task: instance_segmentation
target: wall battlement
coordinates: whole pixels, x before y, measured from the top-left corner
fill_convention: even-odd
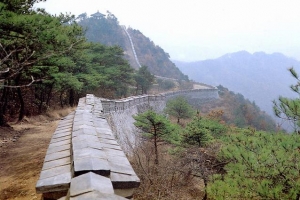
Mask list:
[[[171,92],[168,92],[155,95],[146,95],[134,96],[122,99],[117,100],[113,100],[103,99],[101,101],[104,113],[119,112],[121,112],[132,107],[137,106],[143,104],[150,104],[154,102],[167,101],[172,98],[179,96],[184,96],[186,97],[188,101],[205,99],[207,100],[216,99],[219,97],[218,94],[218,90],[214,88],[210,88],[212,89],[197,89],[183,90]]]

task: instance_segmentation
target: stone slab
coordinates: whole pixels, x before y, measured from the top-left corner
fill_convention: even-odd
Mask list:
[[[94,157],[98,158],[107,159],[106,153],[104,151],[96,149],[88,148],[84,148],[86,149],[73,150],[73,159],[76,160],[77,160],[84,157]]]
[[[64,150],[66,151],[54,152],[56,153],[46,154],[46,156],[44,162],[46,162],[59,159],[67,157],[70,157],[71,153],[70,154],[70,150]]]
[[[127,165],[131,165],[127,158],[126,157],[116,156],[112,157],[114,156],[109,156],[108,154],[107,158],[108,156],[108,161],[112,164],[110,165],[118,164]]]
[[[96,130],[97,132],[97,133],[112,134],[112,131],[110,127],[108,125],[107,129],[106,127],[101,127],[101,128],[97,126]]]
[[[111,162],[109,161],[111,172],[114,172],[123,174],[132,175],[136,175],[131,165],[127,163],[121,163]]]
[[[56,129],[55,133],[60,133],[71,132],[72,131],[72,127],[63,127],[59,129]]]
[[[71,139],[67,139],[67,140],[60,141],[51,143],[50,141],[50,144],[52,146],[59,146],[66,145],[71,143]]]
[[[98,191],[102,193],[109,194],[114,194],[114,192],[112,184],[110,179],[103,176],[101,176],[91,172],[84,174],[76,177],[71,180],[70,193],[70,197],[74,197],[83,194],[94,191]]]
[[[83,128],[76,130],[74,130],[72,136],[75,137],[79,135],[92,135],[97,136],[97,133],[94,127],[90,127],[92,128]]]
[[[97,136],[91,135],[79,135],[77,136],[72,138],[72,142],[86,141],[90,142],[88,141],[98,142],[99,140]]]
[[[61,191],[68,190],[70,186],[71,178],[71,172],[67,172],[67,173],[56,175],[58,176],[55,176],[43,179],[39,179],[36,185],[36,191],[37,193],[41,193],[57,191]]]
[[[58,125],[56,129],[58,130],[72,128],[73,124],[74,123],[71,123],[67,122],[69,123],[59,124]]]
[[[100,175],[105,176],[109,176],[110,174],[110,166],[107,160],[105,159],[98,158],[94,157],[85,157],[83,158],[82,158],[74,160],[74,170],[75,176],[76,176],[89,172],[93,172]]]
[[[96,116],[94,114],[93,119],[93,121],[98,123],[99,124],[107,126],[105,125],[107,125],[107,121],[105,117],[100,115]]]
[[[90,125],[84,125],[86,124],[80,125],[78,125],[74,124],[73,127],[73,131],[77,131],[76,130],[85,128],[90,129],[94,129],[94,126]]]
[[[119,196],[121,196],[127,199],[133,199],[134,188],[124,189],[115,189],[114,187],[114,193]]]
[[[114,189],[124,189],[135,188],[139,187],[140,183],[140,179],[135,175],[129,175],[113,172],[111,172],[110,178],[112,182]]]
[[[51,142],[50,140],[50,144],[53,143],[62,141],[66,140],[70,140],[71,136],[69,135],[67,135],[67,136],[55,138],[52,137]]]
[[[66,165],[70,165],[71,163],[70,157],[66,157],[61,159],[55,160],[53,160],[48,162],[44,162],[42,170],[45,170],[57,167]]]
[[[72,131],[67,131],[65,132],[54,132],[53,136],[51,137],[54,138],[58,138],[67,136],[71,136]]]
[[[118,145],[119,146],[118,142],[114,140],[102,138],[100,140],[101,143],[104,143],[112,145]]]
[[[56,146],[52,146],[50,145],[47,150],[47,153],[45,154],[50,154],[62,151],[69,150],[69,152],[71,147],[70,144],[64,144],[66,145]]]
[[[114,145],[103,143],[101,143],[102,147],[105,148],[118,150],[122,150],[120,146],[118,145]]]
[[[78,116],[75,121],[74,119],[75,124],[80,125],[86,124],[87,125],[93,125],[93,118],[91,114],[90,116],[92,117],[82,117],[78,118]],[[81,120],[78,120],[79,119]]]
[[[73,123],[72,121],[68,122],[70,121],[62,121],[58,124],[57,129],[61,129],[70,128],[72,127]]]
[[[90,113],[88,114],[83,114],[85,115],[81,114],[76,115],[73,121],[77,123],[78,122],[85,121],[83,120],[91,122],[93,121],[93,118],[91,114]]]
[[[61,127],[60,126],[62,127],[67,125],[68,126],[73,124],[73,118],[71,119],[65,119],[60,121],[57,127]]]
[[[99,140],[104,139],[111,140],[115,140],[115,137],[111,134],[104,134],[98,133],[98,137],[101,139]]]
[[[96,191],[91,191],[93,192],[90,192],[73,197],[70,198],[70,200],[93,200],[91,199],[96,200],[96,199],[99,200],[129,200],[126,198],[122,197],[115,194],[107,194]]]
[[[77,150],[87,148],[92,148],[94,149],[103,150],[103,145],[99,142],[90,141],[90,142],[74,141],[73,140],[72,145],[73,150]]]
[[[126,156],[122,150],[111,149],[105,148],[104,150],[109,157],[115,157],[115,156],[119,157],[123,157],[127,159]]]
[[[69,164],[67,165],[65,165],[56,167],[41,171],[40,178],[41,179],[46,179],[46,178],[58,176],[58,175],[63,174],[69,173],[71,170],[71,165]]]
[[[82,115],[89,115],[92,113],[90,112],[92,111],[88,110],[85,109],[85,105],[81,107],[83,109],[81,110],[76,110],[75,115],[75,117]]]

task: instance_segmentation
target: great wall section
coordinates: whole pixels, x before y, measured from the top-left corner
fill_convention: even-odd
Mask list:
[[[163,93],[156,95],[146,95],[134,96],[117,100],[113,100],[96,97],[90,93],[85,97],[80,99],[76,110],[61,120],[51,139],[36,188],[37,193],[42,193],[43,200],[68,200],[111,199],[130,199],[133,197],[134,189],[138,187],[140,182],[126,156],[139,142],[139,131],[134,125],[134,115],[141,113],[149,109],[162,113],[167,101],[172,98],[179,96],[185,96],[189,103],[194,105],[200,102],[218,98],[218,90],[214,87],[203,84],[194,85],[194,89]],[[125,26],[122,26],[129,40],[136,64],[141,67],[130,35],[127,31]],[[158,78],[177,80],[175,79],[155,76]]]
[[[51,139],[36,188],[37,193],[43,193],[43,200],[52,200],[57,199],[61,200],[102,199],[129,199],[133,198],[134,188],[139,187],[140,181],[129,162],[126,156],[137,142],[137,130],[133,124],[134,120],[132,116],[142,112],[150,108],[158,112],[162,112],[166,104],[166,101],[177,96],[185,96],[189,102],[201,101],[205,101],[218,98],[218,92],[216,88],[208,88],[204,89],[195,89],[164,93],[156,95],[147,95],[135,96],[117,100],[111,100],[96,97],[90,93],[85,97],[80,99],[76,110],[61,120]]]

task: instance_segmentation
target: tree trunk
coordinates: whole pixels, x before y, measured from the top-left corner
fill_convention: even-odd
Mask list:
[[[158,152],[157,141],[157,137],[156,130],[153,131],[155,131],[154,140],[155,154],[155,164],[158,165],[159,164],[158,157]]]
[[[0,126],[10,126],[7,123],[6,118],[5,120],[5,115],[8,102],[9,89],[5,87],[4,89],[3,87],[3,91],[0,101]]]
[[[38,109],[39,114],[41,114],[43,110],[44,96],[45,88],[44,90],[42,85],[40,88],[41,91],[40,92],[39,102],[40,101],[38,106],[39,110]]]
[[[2,104],[0,102],[0,126],[7,126],[7,122],[6,121],[4,115]]]
[[[46,105],[50,107],[50,101],[52,97],[52,92],[54,83],[49,86],[50,87],[47,97]]]
[[[202,179],[204,180],[205,190],[204,189],[205,194],[203,198],[203,200],[207,200],[207,182],[206,178]]]
[[[21,88],[17,88],[17,92],[20,103],[20,108],[18,121],[20,121],[24,118],[25,112],[25,105],[24,100],[22,94]]]
[[[70,89],[69,94],[69,104],[72,108],[74,106],[75,102],[74,94],[74,90],[72,89]]]
[[[62,95],[63,97],[63,92],[61,92],[60,95],[60,105],[62,109],[63,107],[63,102]]]

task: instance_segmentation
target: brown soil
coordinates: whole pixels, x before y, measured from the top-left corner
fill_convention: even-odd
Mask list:
[[[18,200],[24,200],[41,199],[41,194],[36,194],[35,187],[37,181],[43,164],[44,159],[51,137],[58,124],[61,114],[54,116],[46,116],[33,119],[28,119],[23,122],[11,125],[12,128],[0,128],[0,199],[3,200],[11,199]],[[64,115],[71,110],[70,109],[63,114]]]

